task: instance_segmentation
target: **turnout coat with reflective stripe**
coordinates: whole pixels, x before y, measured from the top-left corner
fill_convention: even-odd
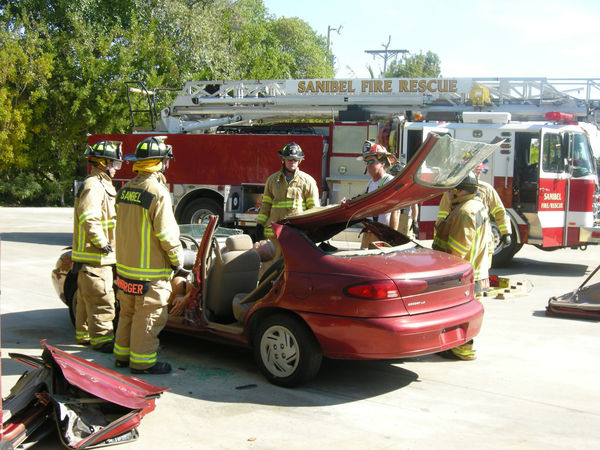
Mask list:
[[[116,233],[117,237],[117,273],[120,277],[131,280],[151,281],[171,278],[172,268],[183,265],[183,252],[179,237],[179,229],[173,213],[170,195],[166,187],[164,177],[161,173],[140,172],[136,177],[128,182],[119,192],[117,196],[117,213],[118,217]]]
[[[436,234],[432,248],[456,255],[465,260],[469,261],[473,267],[475,281],[488,279],[491,254],[489,243],[491,232],[488,211],[476,193],[455,198],[452,204],[452,209],[447,218],[437,224]]]
[[[297,170],[288,183],[282,169],[269,177],[266,182],[260,210],[257,218],[257,222],[265,226],[265,236],[272,237],[273,233],[270,227],[271,222],[276,222],[286,217],[300,213],[319,205],[319,195],[317,186],[315,181],[311,176],[304,172]]]
[[[105,255],[100,249],[109,244],[115,249],[115,230],[116,218],[115,203],[116,191],[109,176],[99,168],[94,167],[77,192],[74,204],[74,224],[72,257],[73,261],[98,266],[115,264],[116,260],[114,251]]]
[[[478,183],[478,194],[484,204],[488,209],[490,215],[499,228],[501,235],[511,234],[511,225],[502,202],[496,190],[489,183],[479,180]],[[438,222],[446,218],[450,212],[451,206],[450,197],[446,191],[442,197],[438,210],[437,220]]]

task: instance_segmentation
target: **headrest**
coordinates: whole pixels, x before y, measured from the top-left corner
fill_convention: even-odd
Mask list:
[[[226,238],[225,245],[228,251],[232,251],[249,250],[253,248],[252,240],[250,236],[246,234],[240,234],[238,235],[233,235]]]

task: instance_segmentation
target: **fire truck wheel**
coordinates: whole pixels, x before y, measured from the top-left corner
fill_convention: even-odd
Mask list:
[[[196,199],[190,202],[185,209],[182,215],[181,223],[190,223],[194,224],[199,223],[205,223],[210,215],[215,215],[219,217],[219,223],[222,223],[223,215],[222,207],[215,201],[211,199],[201,198],[200,199]]]
[[[500,233],[496,224],[492,221],[492,232],[494,239],[495,247],[492,260],[492,267],[496,268],[508,266],[512,260],[514,255],[519,251],[522,246],[517,240],[516,231],[513,226],[513,229],[511,235],[511,242],[509,246],[505,247],[502,245]]]

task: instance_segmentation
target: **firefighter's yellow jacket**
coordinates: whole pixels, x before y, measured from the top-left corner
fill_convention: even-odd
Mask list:
[[[490,265],[491,249],[488,245],[491,231],[488,210],[476,193],[455,198],[453,202],[450,214],[436,225],[436,234],[432,248],[452,254],[470,262],[473,267],[475,281],[487,279],[489,275],[488,269]]]
[[[496,190],[489,183],[479,180],[478,183],[478,194],[484,204],[488,209],[490,215],[498,227],[501,235],[511,234],[511,225],[502,202]],[[438,209],[437,222],[439,222],[447,217],[450,212],[451,206],[451,200],[449,195],[446,191],[443,195]]]
[[[282,169],[269,177],[266,182],[260,210],[257,219],[257,223],[265,226],[265,237],[274,237],[273,231],[270,226],[271,222],[276,222],[286,217],[300,213],[319,205],[319,198],[318,189],[315,181],[311,176],[304,172],[297,170],[288,183]]]
[[[115,251],[105,254],[100,250],[108,244],[115,249],[115,232],[116,218],[115,203],[116,191],[112,184],[110,177],[98,167],[94,167],[77,192],[74,205],[74,223],[72,257],[73,261],[96,266],[110,265],[116,262]]]
[[[163,279],[170,279],[173,267],[183,266],[183,253],[178,226],[173,213],[170,195],[165,183],[164,176],[159,172],[140,172],[136,177],[128,182],[119,192],[117,198],[117,262],[116,267],[118,276],[126,280],[151,281]]]

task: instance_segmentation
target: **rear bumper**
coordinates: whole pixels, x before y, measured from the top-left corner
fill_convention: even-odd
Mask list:
[[[481,303],[474,299],[459,306],[440,311],[415,315],[386,318],[355,318],[317,315],[304,313],[300,314],[312,330],[320,344],[325,357],[345,359],[388,359],[412,357],[439,352],[467,342],[479,333],[482,323],[484,311]]]

